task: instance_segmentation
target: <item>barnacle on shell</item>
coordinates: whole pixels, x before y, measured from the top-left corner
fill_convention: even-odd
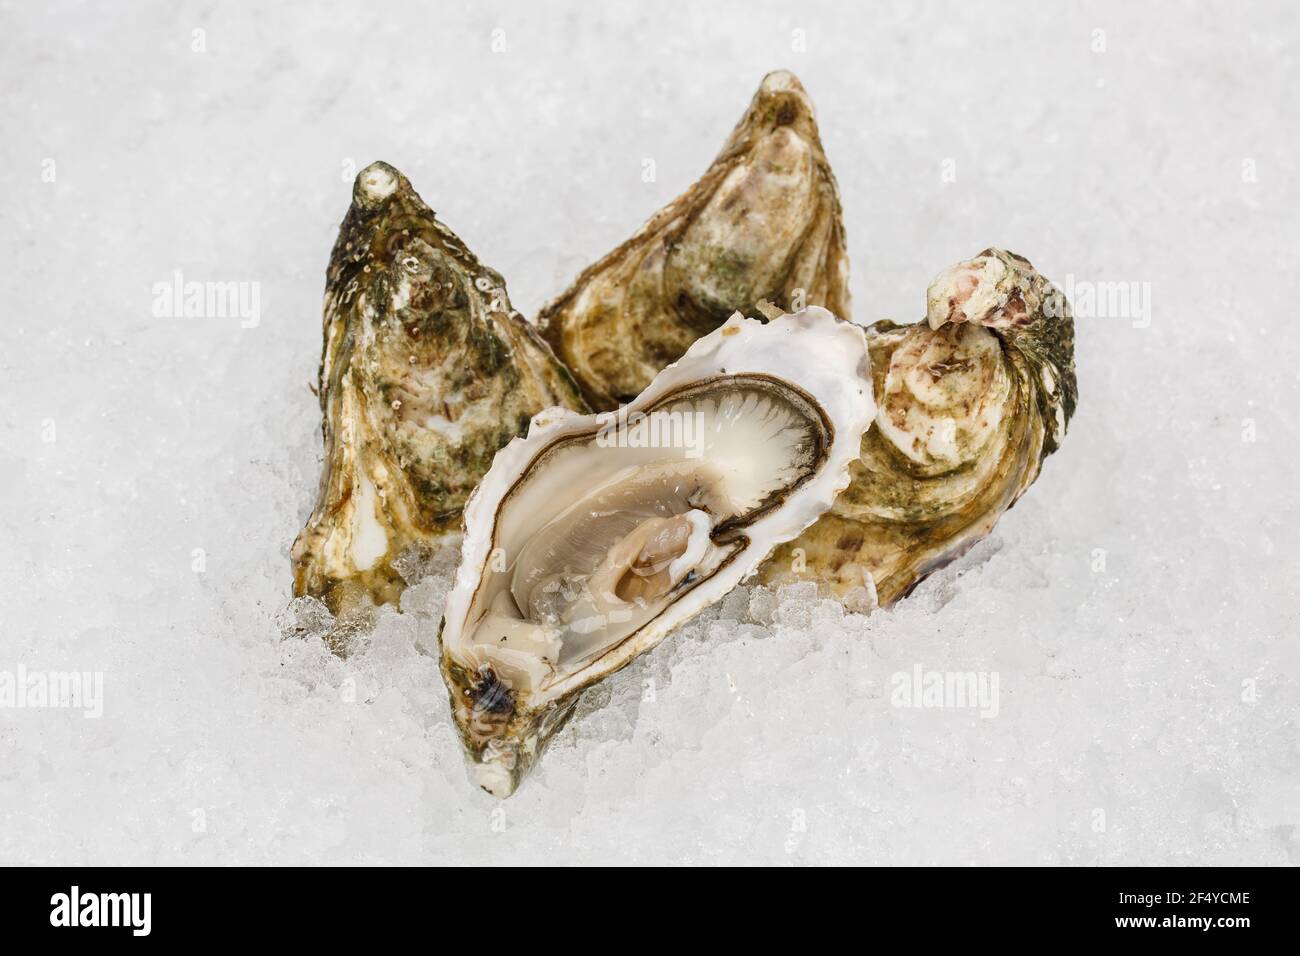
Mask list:
[[[1066,299],[1024,258],[1002,250],[990,249],[943,272],[928,288],[927,321],[907,327],[879,321],[867,329],[878,409],[875,424],[863,438],[851,483],[831,509],[797,539],[776,550],[759,572],[762,581],[815,580],[842,597],[865,590],[886,606],[910,591],[926,575],[961,555],[987,533],[1037,477],[1043,460],[1058,448],[1077,403],[1073,320]]]
[[[735,310],[749,315],[761,299],[795,310],[808,303],[823,306],[841,318],[848,318],[847,255],[838,188],[821,144],[811,100],[794,75],[781,70],[765,76],[747,111],[706,173],[684,193],[653,216],[635,235],[584,271],[571,287],[541,312],[538,323],[557,354],[572,371],[593,409],[608,410],[637,396],[661,369],[679,358],[696,339],[720,326]]]
[[[534,329],[511,307],[502,276],[481,263],[417,195],[404,175],[385,163],[373,163],[356,177],[352,200],[329,262],[324,307],[324,340],[318,391],[323,414],[324,464],[316,506],[292,549],[295,594],[321,598],[336,615],[395,600],[407,584],[399,571],[403,561],[430,552],[459,532],[463,504],[503,445],[526,430],[534,413],[553,405],[585,409],[574,382]]]

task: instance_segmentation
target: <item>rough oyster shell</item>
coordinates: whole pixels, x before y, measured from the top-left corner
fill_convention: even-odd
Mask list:
[[[610,409],[637,396],[663,367],[679,358],[694,340],[716,328],[734,311],[746,312],[762,299],[797,309],[814,303],[848,319],[848,266],[838,188],[821,145],[811,100],[793,74],[781,71],[766,76],[746,112],[706,174],[688,190],[652,217],[634,236],[584,271],[570,288],[541,312],[538,322],[555,351],[573,373],[593,409]]]
[[[797,539],[780,547],[763,566],[760,577],[768,583],[811,578],[843,597],[864,589],[886,606],[910,591],[923,577],[959,556],[986,534],[1036,478],[1044,458],[1058,448],[1077,403],[1073,321],[1066,299],[1023,258],[1001,250],[991,249],[942,273],[929,287],[927,322],[905,327],[880,321],[868,329],[878,411],[875,426],[864,436],[851,483],[829,512]]]
[[[502,276],[482,264],[421,200],[401,172],[382,162],[370,165],[356,177],[352,201],[331,256],[324,305],[324,342],[318,382],[324,435],[324,467],[316,506],[292,549],[295,594],[320,597],[336,615],[396,599],[406,585],[394,562],[432,549],[459,529],[462,507],[499,448],[526,429],[532,416],[547,406],[585,407],[570,377],[535,331],[511,308]]]
[[[442,670],[459,730],[478,784],[497,797],[508,796],[568,716],[582,691],[657,645],[671,630],[732,590],[778,543],[792,539],[824,512],[848,482],[848,469],[874,416],[867,348],[863,330],[815,307],[765,324],[738,315],[694,344],[680,361],[666,369],[625,410],[586,416],[554,410],[539,414],[526,437],[503,448],[466,507],[463,553],[440,633]]]

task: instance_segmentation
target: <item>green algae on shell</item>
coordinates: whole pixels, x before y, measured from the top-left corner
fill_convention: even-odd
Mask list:
[[[867,329],[878,409],[875,425],[864,436],[851,483],[827,514],[797,539],[777,549],[759,572],[765,584],[811,579],[841,597],[886,606],[905,595],[928,574],[958,557],[984,536],[1035,480],[1046,457],[1058,449],[1077,404],[1073,320],[1065,298],[1021,256],[990,248],[938,276],[929,288],[926,321],[909,327],[879,321]]]
[[[662,368],[677,360],[696,339],[718,327],[736,310],[748,315],[759,300],[772,300],[787,310],[815,304],[848,319],[848,261],[838,188],[821,143],[811,100],[794,75],[780,70],[766,76],[746,112],[705,174],[683,194],[653,216],[635,235],[584,271],[570,288],[540,312],[539,324],[558,356],[571,369],[593,409],[609,410],[636,397]]]
[[[349,615],[373,605],[396,601],[405,587],[401,562],[436,551],[441,544],[455,541],[465,501],[501,447],[526,430],[534,414],[553,405],[585,410],[575,383],[532,326],[512,309],[502,276],[482,263],[418,196],[404,174],[379,161],[360,172],[329,263],[324,304],[324,338],[318,390],[323,417],[324,463],[316,506],[292,549],[295,594],[320,598],[335,615]]]

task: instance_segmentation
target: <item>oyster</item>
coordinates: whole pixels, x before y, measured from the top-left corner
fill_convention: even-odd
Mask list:
[[[805,304],[818,304],[848,319],[847,257],[838,188],[821,144],[811,101],[794,75],[783,71],[767,74],[747,111],[702,179],[654,216],[634,236],[584,271],[567,291],[541,311],[538,321],[555,352],[574,374],[593,409],[611,409],[639,394],[662,368],[679,358],[696,339],[718,327],[733,311],[750,311],[759,300],[771,300],[798,310]]]
[[[1058,448],[1077,403],[1073,321],[1066,299],[1021,256],[991,248],[941,274],[929,287],[926,323],[901,327],[885,320],[868,328],[878,411],[875,426],[864,436],[851,483],[829,512],[799,538],[780,547],[764,565],[760,577],[768,583],[811,578],[843,597],[864,589],[885,606],[909,592],[923,577],[959,556],[986,534],[1036,478],[1044,458]]]
[[[292,549],[295,594],[317,596],[336,614],[347,615],[373,604],[394,601],[404,588],[400,562],[429,553],[459,529],[463,504],[501,446],[525,430],[534,413],[549,406],[585,407],[574,383],[535,331],[511,307],[501,275],[483,265],[419,198],[404,175],[380,161],[365,168],[355,179],[352,201],[331,256],[324,305],[324,343],[319,375],[319,397],[323,414],[324,466],[316,506]]]
[[[672,629],[720,598],[754,570],[774,546],[795,536],[825,511],[848,480],[848,469],[875,414],[864,331],[816,307],[764,324],[738,315],[696,343],[628,406],[615,413],[581,415],[556,409],[538,415],[527,436],[503,448],[466,507],[462,558],[440,632],[441,661],[455,719],[479,785],[498,797],[508,796],[568,716],[582,691],[657,645]]]

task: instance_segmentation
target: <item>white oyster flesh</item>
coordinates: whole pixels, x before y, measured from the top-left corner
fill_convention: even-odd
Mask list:
[[[567,676],[650,621],[685,590],[709,576],[738,545],[713,541],[715,530],[768,504],[809,476],[830,438],[817,411],[770,382],[740,378],[701,385],[691,394],[653,410],[664,431],[688,439],[663,447],[611,447],[608,435],[568,443],[549,452],[544,467],[532,469],[515,488],[498,520],[498,571],[485,577],[480,604],[486,608],[466,637],[481,665],[495,662],[515,691],[541,689]],[[508,660],[495,651],[509,649]]]
[[[720,598],[755,569],[774,546],[797,535],[825,511],[848,481],[848,468],[875,413],[865,337],[861,329],[815,307],[765,324],[738,316],[698,342],[621,412],[584,416],[556,411],[538,415],[526,439],[517,439],[501,452],[467,506],[464,556],[448,604],[442,635],[443,668],[462,735],[481,785],[497,795],[507,796],[583,689],[657,644],[671,629]]]

